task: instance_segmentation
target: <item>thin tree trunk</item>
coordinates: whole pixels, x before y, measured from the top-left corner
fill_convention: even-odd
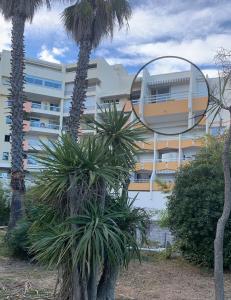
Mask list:
[[[231,187],[230,164],[230,156],[231,134],[231,125],[230,125],[225,141],[223,155],[223,159],[224,179],[225,183],[224,200],[223,212],[217,223],[216,236],[214,243],[214,270],[215,292],[215,300],[224,300],[224,285],[223,262],[223,249],[224,233],[225,227],[230,215],[231,207]],[[230,120],[231,118],[231,109],[230,112]]]
[[[79,271],[79,266],[77,265],[72,265],[71,268],[71,275],[70,273],[71,281],[71,295],[70,300],[88,300],[87,293],[87,287],[86,278],[82,277]],[[76,175],[71,175],[70,178],[70,188],[68,198],[69,196],[70,213],[70,217],[73,218],[77,216],[80,212],[82,207],[82,203],[81,194],[76,185],[75,176]],[[77,230],[78,226],[76,224],[72,224],[72,228],[74,231]],[[75,246],[73,246],[71,254],[73,259],[75,250]]]
[[[74,141],[78,141],[78,132],[80,125],[80,120],[84,110],[84,103],[86,95],[87,87],[87,82],[88,68],[92,46],[90,41],[82,41],[80,44],[76,73],[74,84],[73,94],[72,99],[72,103],[68,125],[68,131],[71,137]],[[71,277],[72,287],[72,296],[71,300],[87,300],[87,287],[86,280],[80,278],[79,270],[78,266],[75,266],[72,271]],[[80,209],[78,201],[78,192],[76,189],[75,183],[71,184],[69,200],[70,210],[70,216],[74,217],[78,214]],[[76,229],[76,225],[73,225],[73,229]],[[75,249],[73,247],[72,252],[73,253]]]
[[[72,138],[77,141],[78,137],[78,132],[80,125],[80,120],[82,115],[84,111],[84,104],[86,96],[87,86],[88,65],[89,65],[91,51],[92,49],[92,45],[90,41],[82,41],[80,44],[76,74],[72,99],[72,107],[71,107],[69,120],[68,129]]]
[[[25,66],[24,61],[24,38],[25,18],[16,15],[12,19],[12,40],[11,63],[11,72],[10,83],[11,87],[10,92],[10,101],[12,101],[11,115],[12,119],[12,130],[11,135],[12,139],[11,152],[11,178],[12,196],[10,217],[9,226],[9,230],[15,227],[16,224],[23,214],[23,204],[25,189],[25,184],[24,177],[25,179],[23,160],[24,156],[23,143],[23,113],[24,91],[24,70]]]
[[[119,267],[115,265],[113,266],[109,264],[107,259],[105,259],[104,267],[102,276],[101,277],[98,287],[97,296],[97,300],[115,300],[115,293],[116,283],[119,271]]]

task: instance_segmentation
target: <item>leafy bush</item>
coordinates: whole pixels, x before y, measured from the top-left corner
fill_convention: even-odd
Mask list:
[[[47,214],[50,208],[43,204],[37,201],[35,195],[34,188],[27,193],[25,201],[25,215],[24,217],[11,232],[7,237],[7,243],[9,248],[12,255],[24,259],[28,259],[32,257],[32,253],[30,253],[30,249],[32,241],[31,240],[30,233],[32,225],[33,224],[42,218],[43,215]],[[35,200],[32,199],[35,198]]]
[[[10,210],[9,198],[7,193],[8,192],[4,190],[1,184],[0,185],[0,226],[5,226],[7,225],[9,220]]]
[[[185,258],[195,263],[211,267],[213,266],[213,244],[215,236],[216,224],[222,212],[224,197],[224,184],[222,163],[221,159],[222,153],[222,143],[211,139],[208,147],[203,149],[192,163],[181,168],[176,177],[175,186],[169,198],[168,205],[168,224],[178,243]],[[231,218],[226,226],[224,244],[224,267],[229,267],[231,264]]]

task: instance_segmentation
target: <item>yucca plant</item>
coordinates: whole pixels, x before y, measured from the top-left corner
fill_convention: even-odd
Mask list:
[[[31,229],[31,240],[33,243],[31,250],[35,255],[35,259],[46,265],[60,269],[65,265],[69,267],[69,272],[78,265],[81,277],[91,278],[91,274],[99,270],[98,267],[103,269],[97,289],[97,299],[113,299],[115,290],[115,284],[120,266],[127,267],[130,260],[134,255],[139,257],[139,249],[136,237],[136,230],[139,229],[144,235],[149,221],[148,215],[145,211],[133,207],[133,201],[123,196],[120,198],[109,197],[104,212],[100,207],[93,197],[86,205],[83,214],[79,215],[74,218],[68,218],[64,221],[60,223],[55,212],[50,210],[36,222],[34,224]],[[71,283],[69,276],[63,277],[63,287],[68,287]],[[62,289],[62,293],[60,299],[69,299],[66,288],[64,293]],[[78,225],[75,229],[69,225],[74,223]],[[87,293],[92,296],[92,290]],[[74,253],[71,253],[74,245]],[[99,273],[96,274],[98,278]]]
[[[129,122],[130,114],[123,110],[119,112],[115,106],[108,111],[102,114],[101,119],[95,123],[97,134],[91,137],[86,137],[76,143],[68,134],[61,136],[59,140],[52,143],[51,148],[44,144],[44,152],[36,157],[44,166],[44,170],[38,178],[37,189],[41,199],[53,207],[59,214],[60,220],[56,229],[53,224],[47,228],[48,234],[44,236],[45,228],[38,236],[33,249],[37,254],[37,259],[50,261],[61,269],[62,283],[59,298],[63,300],[76,299],[114,299],[115,285],[120,266],[126,266],[134,253],[138,255],[138,246],[136,240],[136,227],[145,223],[146,217],[141,211],[133,208],[133,203],[128,199],[127,190],[124,185],[135,162],[135,156],[138,150],[136,142],[142,139],[143,129],[137,128],[138,122]],[[143,223],[139,222],[143,217]],[[75,207],[75,212],[71,209]]]
[[[131,121],[132,111],[125,113],[125,105],[120,111],[117,107],[115,103],[104,110],[99,106],[101,112],[98,116],[98,120],[91,120],[92,128],[96,129],[96,134],[107,147],[115,164],[124,165],[129,169],[133,168],[136,161],[136,156],[140,150],[137,142],[144,141],[144,134],[147,133],[147,129],[136,119]],[[87,116],[84,120],[88,121]]]

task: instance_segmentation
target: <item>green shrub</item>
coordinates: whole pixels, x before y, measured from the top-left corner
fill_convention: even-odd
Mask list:
[[[181,168],[176,177],[175,186],[172,193],[169,197],[168,206],[168,224],[178,243],[185,258],[197,264],[212,267],[214,258],[213,244],[215,236],[216,226],[218,219],[221,215],[223,207],[224,195],[224,184],[222,163],[221,159],[222,149],[222,142],[217,142],[213,140],[209,143],[208,148],[204,148],[194,161],[191,164]],[[231,218],[225,228],[224,251],[224,267],[230,267],[231,263]]]
[[[33,223],[34,224],[48,211],[48,207],[42,203],[36,200],[36,196],[33,189],[27,193],[25,201],[25,214],[24,218],[20,221],[7,238],[7,244],[12,255],[19,258],[24,259],[28,259],[32,257],[32,253],[30,253],[30,248],[32,244],[30,231]]]
[[[10,208],[9,199],[7,191],[4,190],[1,184],[0,185],[0,226],[6,226],[8,224],[10,212]]]

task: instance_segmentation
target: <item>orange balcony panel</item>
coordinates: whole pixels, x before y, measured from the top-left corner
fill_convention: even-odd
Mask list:
[[[132,191],[150,191],[150,184],[149,182],[146,182],[142,183],[130,183],[129,186],[129,190]]]
[[[181,148],[199,147],[202,147],[204,144],[204,140],[202,139],[196,139],[194,140],[185,140],[181,141]]]
[[[28,101],[23,104],[24,110],[24,111],[28,113],[31,112],[32,108],[32,103]]]
[[[131,101],[127,101],[125,104],[124,112],[125,111],[126,112],[130,112],[132,109]]]
[[[199,97],[201,98],[197,98],[193,99],[193,111],[203,111],[207,108],[208,102],[208,97]]]
[[[170,162],[157,162],[156,165],[156,170],[160,171],[163,170],[177,170],[178,168],[178,163],[177,161],[174,161]]]
[[[188,101],[186,100],[177,100],[175,101],[170,101],[158,103],[145,104],[144,107],[144,116],[162,116],[176,114],[183,113],[187,113],[188,111]]]
[[[153,169],[153,164],[152,162],[148,162],[146,163],[137,163],[135,167],[136,172],[137,171],[141,170],[145,170],[152,171]]]
[[[150,191],[150,182],[136,183],[133,182],[129,184],[129,191]],[[162,191],[163,189],[163,187],[157,183],[153,183],[152,187],[153,191]],[[170,189],[174,188],[173,187],[173,184],[169,184],[166,186]]]
[[[30,122],[28,121],[23,121],[23,131],[26,132],[30,131]]]
[[[170,149],[178,149],[179,147],[179,141],[175,140],[167,140],[165,141],[158,141],[157,144],[157,150],[165,149],[169,148]]]
[[[154,145],[153,142],[137,142],[137,144],[141,149],[146,150],[153,150]]]
[[[199,125],[206,125],[206,117],[203,117],[201,121],[200,120]]]
[[[28,141],[26,140],[24,140],[23,143],[23,147],[24,151],[28,151],[29,147]]]

